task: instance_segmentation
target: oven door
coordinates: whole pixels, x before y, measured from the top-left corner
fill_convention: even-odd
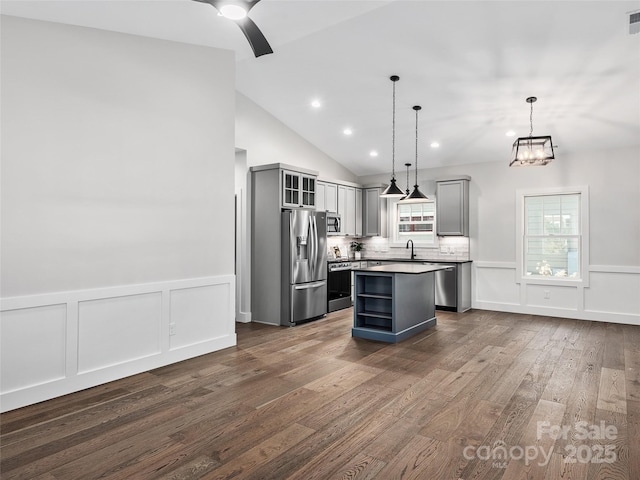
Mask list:
[[[328,272],[328,289],[327,287],[328,309],[329,312],[351,307],[352,306],[351,291],[351,269],[344,269],[346,270],[332,271]]]

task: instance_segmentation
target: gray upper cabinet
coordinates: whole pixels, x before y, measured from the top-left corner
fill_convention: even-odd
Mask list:
[[[317,180],[316,185],[315,206],[317,211],[326,211],[326,183]]]
[[[380,196],[382,189],[377,187],[363,189],[363,236],[386,236],[386,231],[384,219],[386,219],[386,203]]]
[[[469,236],[469,179],[452,179],[454,180],[436,181],[436,208],[437,236]]]
[[[356,235],[356,188],[350,186],[338,185],[338,212],[341,216],[343,229],[343,234],[346,235],[352,236]]]
[[[333,183],[326,183],[325,210],[329,212],[336,213],[338,208],[337,197],[338,196],[337,191],[338,186]]]
[[[355,205],[356,214],[356,218],[355,235],[361,237],[359,236],[363,236],[363,190],[359,188],[356,188]]]
[[[316,177],[311,175],[292,171],[282,170],[282,208],[309,207],[315,207],[316,183]]]
[[[321,181],[316,181],[316,210],[337,213],[337,184]]]

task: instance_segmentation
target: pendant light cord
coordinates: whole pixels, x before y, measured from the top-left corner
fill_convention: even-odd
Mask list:
[[[390,77],[393,83],[393,104],[392,111],[393,109],[392,116],[392,179],[395,179],[395,127],[396,119],[395,121],[396,101],[396,80],[394,80],[394,77]]]
[[[415,108],[416,121],[415,134],[415,185],[417,188],[418,182],[418,114],[419,108]]]
[[[530,102],[530,132],[529,137],[532,137],[533,127],[533,123],[532,119],[533,113],[533,102]]]

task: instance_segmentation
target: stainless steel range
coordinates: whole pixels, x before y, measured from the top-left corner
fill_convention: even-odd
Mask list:
[[[331,312],[342,309],[352,307],[351,288],[352,263],[348,261],[328,262],[328,286],[327,290],[328,304],[328,311]]]

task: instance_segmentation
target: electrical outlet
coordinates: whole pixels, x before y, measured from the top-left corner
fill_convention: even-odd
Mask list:
[[[176,324],[174,323],[170,323],[169,328],[169,335],[171,336],[176,334]]]
[[[543,292],[544,294],[544,299],[550,299],[550,291],[545,289]]]

